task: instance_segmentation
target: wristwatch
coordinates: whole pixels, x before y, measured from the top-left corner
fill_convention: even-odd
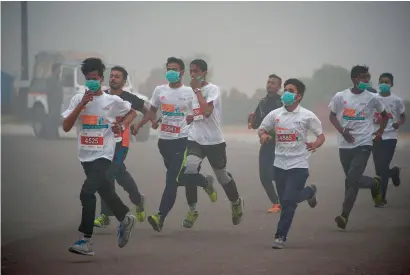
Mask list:
[[[199,88],[197,88],[194,90],[195,94],[202,91],[201,90],[200,88]]]

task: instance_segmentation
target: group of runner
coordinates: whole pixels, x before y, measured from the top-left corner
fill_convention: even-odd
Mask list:
[[[189,70],[191,82],[189,87],[182,84],[186,64],[180,59],[171,56],[166,63],[166,78],[169,84],[157,86],[152,95],[149,109],[144,106],[144,101],[131,93],[122,90],[128,75],[125,69],[119,66],[111,68],[109,88],[106,92],[101,89],[105,67],[101,59],[90,58],[83,61],[81,69],[86,79],[87,92],[73,96],[68,108],[63,114],[63,130],[69,132],[76,125],[78,136],[78,156],[86,176],[80,195],[82,206],[82,216],[79,231],[83,236],[69,248],[70,252],[85,255],[94,255],[91,240],[94,226],[103,227],[109,225],[111,216],[115,216],[119,222],[118,231],[118,246],[123,247],[127,244],[136,221],[143,222],[145,218],[144,198],[124,163],[128,151],[130,134],[137,134],[139,129],[149,122],[155,130],[160,127],[158,145],[166,170],[166,183],[158,211],[147,218],[154,230],[161,233],[166,218],[175,203],[178,186],[185,186],[188,211],[182,225],[190,229],[198,218],[197,203],[197,190],[200,186],[214,203],[217,199],[217,193],[214,187],[214,176],[200,174],[202,160],[207,158],[232,207],[232,223],[237,226],[243,219],[244,199],[239,195],[235,180],[226,168],[227,162],[226,145],[221,128],[221,115],[222,109],[220,87],[207,82],[208,65],[203,59],[197,59],[190,62]],[[308,155],[326,142],[320,121],[314,113],[300,106],[306,87],[299,79],[288,79],[284,84],[284,94],[280,93],[282,79],[276,75],[270,75],[267,85],[268,95],[260,101],[255,112],[248,117],[248,127],[258,129],[261,145],[259,161],[261,181],[272,204],[268,212],[281,212],[273,248],[283,248],[298,204],[306,200],[313,209],[317,205],[315,185],[305,186],[309,175]],[[346,190],[342,213],[335,218],[339,228],[345,228],[359,188],[371,188],[374,201],[378,207],[386,206],[386,194],[388,179],[392,178],[395,185],[400,185],[399,171],[397,167],[389,168],[397,140],[396,130],[405,122],[403,101],[389,92],[394,83],[392,74],[383,74],[379,80],[380,95],[376,96],[368,91],[370,77],[367,67],[357,66],[352,69],[353,88],[337,93],[330,104],[331,111],[330,120],[339,132],[340,157],[346,176],[345,186]],[[130,199],[135,206],[135,215],[129,214],[129,210],[115,192],[115,180],[128,192]],[[377,177],[373,178],[362,176],[372,149],[375,161]],[[130,127],[137,111],[143,112],[144,118],[134,127]],[[101,215],[95,218],[97,191],[101,198]],[[308,129],[317,137],[314,142],[307,142]],[[375,135],[374,124],[380,125]]]

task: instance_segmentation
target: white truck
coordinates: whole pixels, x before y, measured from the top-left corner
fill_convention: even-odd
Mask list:
[[[63,102],[61,107],[61,111],[67,109],[71,98],[77,93],[85,93],[85,79],[81,72],[81,61],[88,57],[101,57],[95,54],[80,53],[68,53],[68,54],[49,52],[42,52],[36,55],[32,81],[31,81],[28,93],[27,106],[31,114],[32,126],[35,135],[40,138],[47,138],[46,134],[47,118],[49,111],[47,96],[47,78],[51,75],[53,64],[61,64],[60,76],[60,80],[63,87]],[[147,107],[149,108],[149,99],[145,96],[135,91],[131,81],[129,75],[127,81],[123,89],[136,95],[145,101]],[[131,138],[132,141],[145,141],[149,139],[150,133],[150,127],[147,125],[139,131],[136,137]],[[103,89],[109,89],[108,85],[110,70],[114,65],[106,64],[106,69],[104,75]],[[142,118],[142,114],[140,112],[132,124],[138,123]]]

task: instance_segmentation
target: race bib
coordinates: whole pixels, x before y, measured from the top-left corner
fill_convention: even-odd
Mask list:
[[[102,132],[87,132],[84,131],[80,132],[80,147],[82,150],[97,151],[103,151],[104,145],[104,137]]]
[[[176,137],[176,138],[179,137],[180,132],[181,128],[177,123],[165,122],[164,121],[161,125],[161,132],[164,133],[169,136]]]
[[[194,121],[203,119],[203,114],[202,110],[198,105],[198,107],[193,109],[193,111]]]
[[[276,136],[277,144],[282,147],[294,147],[296,144],[297,140],[296,135],[296,131],[294,130],[276,130]]]

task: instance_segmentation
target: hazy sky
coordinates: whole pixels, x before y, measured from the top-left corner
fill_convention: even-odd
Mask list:
[[[311,76],[312,72],[324,63],[339,65],[349,69],[356,64],[368,64],[375,82],[380,74],[387,70],[395,75],[395,92],[410,100],[410,95],[405,81],[410,78],[410,2],[101,2],[92,2],[28,2],[29,30],[29,49],[31,58],[40,50],[77,50],[98,52],[105,56],[107,62],[124,65],[138,74],[137,84],[143,82],[151,69],[162,65],[169,56],[181,57],[203,52],[211,56],[209,64],[213,71],[213,82],[226,89],[235,87],[251,95],[257,88],[264,87],[268,74],[275,73],[285,78],[292,77]],[[8,71],[17,71],[20,65],[20,2],[2,2],[1,35],[2,49],[2,67]]]

